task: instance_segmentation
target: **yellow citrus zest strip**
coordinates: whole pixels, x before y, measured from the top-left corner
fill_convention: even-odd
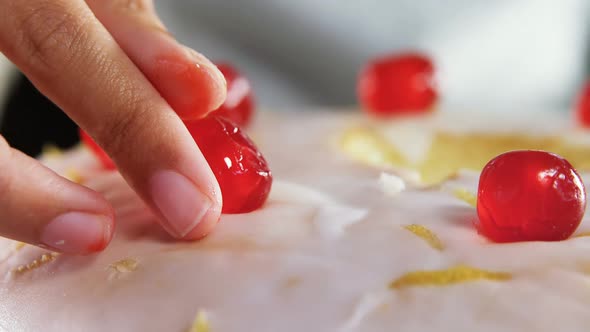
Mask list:
[[[499,281],[504,281],[512,279],[512,274],[505,272],[499,272],[484,270],[464,265],[459,265],[443,270],[426,270],[409,272],[394,280],[389,285],[389,289],[399,289],[408,287],[423,286],[445,286],[462,283],[482,280]]]
[[[201,310],[200,309],[196,316],[191,327],[188,332],[210,332],[210,329],[209,320],[205,312]]]
[[[412,224],[403,226],[405,229],[411,232],[417,236],[425,240],[431,247],[440,251],[444,250],[444,246],[441,241],[435,233],[426,227],[421,225],[415,224]]]
[[[476,207],[477,201],[477,196],[471,192],[463,188],[458,188],[454,190],[453,191],[453,195],[457,198],[465,202],[469,205],[473,207]]]

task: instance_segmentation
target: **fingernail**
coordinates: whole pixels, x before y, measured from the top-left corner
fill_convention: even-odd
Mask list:
[[[82,254],[94,252],[102,250],[109,243],[112,234],[111,227],[111,218],[103,215],[98,215],[80,212],[68,212],[57,217],[47,224],[42,232],[40,240],[42,245],[63,253]]]
[[[153,63],[142,69],[152,83],[176,113],[184,120],[199,119],[216,109],[224,102],[227,88],[225,79],[217,67],[202,55],[184,46],[175,43],[177,47],[174,52],[163,52],[152,59]]]
[[[226,88],[227,84],[226,80],[224,76],[214,63],[213,64],[210,60],[200,53],[197,52],[191,48],[183,45],[183,47],[185,50],[194,61],[197,65],[202,66],[208,70],[212,77],[215,82],[221,87]]]
[[[211,198],[199,190],[192,182],[182,175],[173,171],[164,170],[156,172],[152,177],[150,183],[151,194],[154,203],[164,218],[165,218],[163,227],[173,236],[177,238],[183,238],[200,223],[212,207],[212,202]]]
[[[224,101],[226,96],[227,86],[227,82],[224,76],[215,64],[214,64],[208,59],[205,56],[186,46],[182,46],[188,54],[193,60],[195,64],[199,67],[204,68],[211,78],[212,80],[218,87],[215,91],[217,92],[217,95],[212,98],[212,109],[218,108]]]

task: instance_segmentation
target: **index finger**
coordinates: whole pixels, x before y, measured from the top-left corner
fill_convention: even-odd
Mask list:
[[[178,238],[198,238],[208,233],[219,218],[221,207],[221,197],[219,187],[204,157],[178,116],[122,50],[84,2],[75,0],[36,0],[22,1],[0,0],[0,48],[33,82],[36,86],[59,106],[108,152],[129,184],[153,209],[168,232]],[[219,89],[224,89],[224,82],[219,82]]]

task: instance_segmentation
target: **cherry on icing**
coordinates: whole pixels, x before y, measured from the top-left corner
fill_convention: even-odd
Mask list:
[[[226,79],[227,85],[227,96],[224,102],[217,110],[213,111],[215,115],[225,117],[241,127],[247,126],[250,122],[252,118],[254,110],[254,100],[250,82],[234,67],[226,63],[218,63],[217,66]]]
[[[586,195],[584,185],[580,177],[568,161],[553,153],[526,150],[509,152],[495,157],[484,168],[480,177],[477,200],[477,212],[480,219],[475,221],[475,225],[479,232],[495,242],[536,241],[556,241],[568,238],[578,227],[584,214],[586,205]]]
[[[269,195],[272,183],[272,177],[271,172],[266,161],[255,145],[239,127],[224,117],[211,115],[200,120],[185,122],[187,127],[211,168],[220,186],[223,202],[222,212],[228,214],[249,212],[257,209],[263,205]]]
[[[576,108],[576,113],[578,121],[583,127],[590,128],[590,80],[582,88],[578,97]]]
[[[396,115],[402,113],[420,113],[431,109],[437,99],[437,93],[434,86],[434,66],[432,62],[427,56],[417,53],[405,53],[401,54],[394,54],[371,60],[360,73],[357,89],[358,98],[363,109],[372,114],[382,116]]]
[[[81,140],[91,151],[95,157],[99,160],[101,164],[105,169],[112,170],[116,169],[116,166],[112,160],[104,150],[84,131],[81,129],[79,129],[79,133]]]

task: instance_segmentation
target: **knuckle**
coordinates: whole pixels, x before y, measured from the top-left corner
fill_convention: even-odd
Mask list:
[[[70,8],[61,1],[37,1],[37,5],[24,13],[20,25],[21,42],[23,45],[32,66],[55,70],[72,62],[74,56],[78,55],[84,42],[88,40],[87,36],[86,27],[89,21],[83,11]]]
[[[113,156],[127,156],[133,153],[139,144],[147,139],[145,136],[147,131],[152,127],[150,114],[151,108],[147,98],[139,94],[136,89],[123,85],[119,85],[118,99],[120,103],[115,111],[111,121],[107,121],[98,131],[98,139],[102,142],[105,149]]]

